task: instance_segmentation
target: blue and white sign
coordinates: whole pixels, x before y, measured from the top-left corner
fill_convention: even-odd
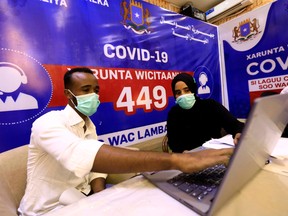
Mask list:
[[[223,43],[223,47],[224,53],[223,58],[225,62],[225,71],[228,96],[228,105],[232,114],[239,118],[246,118],[256,97],[261,97],[263,93],[268,91],[278,93],[288,85],[288,33],[287,29],[288,11],[288,2],[284,0],[279,0],[256,9],[219,26],[220,37]]]
[[[61,109],[68,103],[63,93],[63,76],[66,70],[74,67],[83,66],[91,68],[99,81],[101,104],[96,114],[91,117],[96,126],[99,138],[112,145],[129,145],[162,136],[166,133],[166,120],[168,111],[175,103],[170,85],[173,78],[176,74],[183,72],[191,73],[202,88],[200,94],[204,97],[211,97],[221,102],[220,69],[218,47],[218,32],[217,27],[198,20],[186,17],[142,1],[130,0],[105,0],[99,1],[65,0],[54,1],[38,0],[19,1],[9,0],[1,0],[0,5],[0,139],[0,152],[29,143],[30,130],[33,122],[37,117],[51,110]]]

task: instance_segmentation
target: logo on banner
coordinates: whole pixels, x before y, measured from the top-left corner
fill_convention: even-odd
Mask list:
[[[211,92],[210,88],[208,84],[209,79],[207,74],[204,71],[200,73],[199,78],[199,82],[200,86],[198,88],[198,94],[210,94]]]
[[[7,62],[0,62],[0,72],[1,76],[0,85],[0,112],[22,110],[38,109],[38,103],[35,97],[20,90],[21,85],[24,85],[28,83],[27,77],[24,72],[20,67],[15,64]]]
[[[256,37],[257,34],[262,33],[259,30],[260,27],[259,20],[255,18],[251,21],[250,22],[250,18],[249,18],[240,22],[239,25],[234,27],[232,31],[233,42],[237,43],[241,43],[252,39]]]
[[[134,0],[127,1],[129,0],[123,0],[121,3],[121,12],[122,19],[121,23],[123,24],[125,28],[133,31],[134,33],[139,34],[145,34],[143,33],[149,34],[150,32],[149,28],[151,23],[149,17],[150,17],[150,13],[148,9],[143,7],[142,3],[141,3]]]
[[[52,83],[48,74],[44,68],[37,60],[30,56],[19,51],[4,48],[0,48],[0,53],[0,125],[9,125],[23,123],[39,115],[47,106],[50,100],[52,93]]]
[[[213,77],[209,69],[205,66],[200,66],[195,70],[194,77],[198,86],[197,93],[199,96],[200,97],[205,99],[210,98],[213,92],[214,82]]]

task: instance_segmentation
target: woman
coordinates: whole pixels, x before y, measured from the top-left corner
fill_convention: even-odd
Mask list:
[[[229,134],[233,134],[234,142],[236,144],[239,138],[244,125],[244,124],[239,121],[221,104],[212,99],[201,99],[196,95],[197,91],[197,86],[194,79],[190,74],[182,73],[175,76],[171,85],[174,97],[176,100],[176,105],[172,107],[168,114],[167,125],[168,145],[173,152],[181,152],[195,148],[201,145],[212,138],[221,138],[221,130],[224,129]]]

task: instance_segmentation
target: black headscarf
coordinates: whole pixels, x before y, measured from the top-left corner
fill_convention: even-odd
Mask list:
[[[193,77],[190,75],[186,73],[179,73],[181,74],[177,74],[172,81],[171,85],[173,94],[175,98],[175,86],[178,81],[183,81],[187,86],[192,93],[195,93],[196,96],[197,92],[197,86],[195,81]]]

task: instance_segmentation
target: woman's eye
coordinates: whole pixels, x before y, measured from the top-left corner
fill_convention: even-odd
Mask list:
[[[176,94],[174,95],[180,95],[182,93],[178,91],[174,93]]]

